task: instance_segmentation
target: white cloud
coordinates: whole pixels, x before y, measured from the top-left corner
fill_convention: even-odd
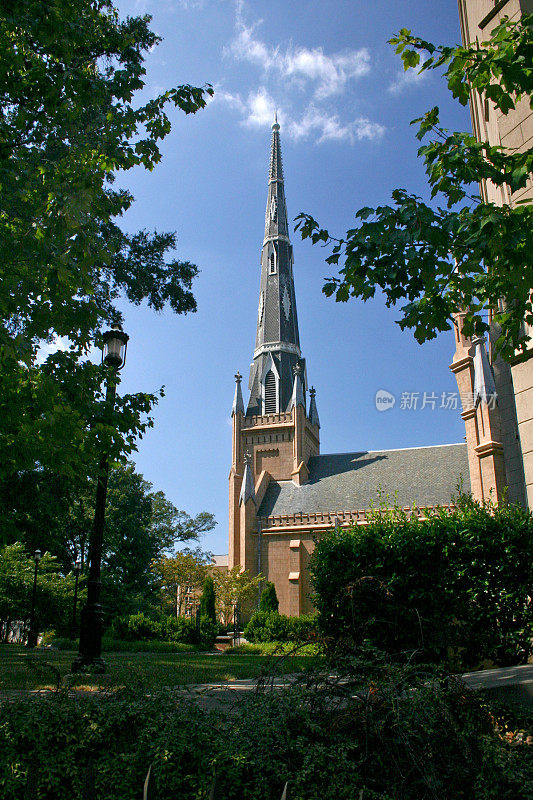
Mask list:
[[[327,55],[321,47],[311,49],[289,45],[283,52],[279,47],[275,48],[270,47],[256,37],[254,32],[257,25],[247,26],[243,20],[243,5],[240,1],[237,5],[237,34],[229,48],[229,52],[238,60],[247,61],[260,67],[265,71],[276,71],[284,76],[305,82],[312,82],[315,86],[314,93],[317,100],[343,92],[349,80],[354,79],[366,74],[370,71],[370,56],[366,47]]]
[[[43,364],[49,356],[59,351],[66,351],[69,347],[69,339],[66,337],[61,337],[55,336],[52,342],[43,342],[39,347],[37,355],[37,364]]]
[[[221,102],[239,113],[243,125],[255,128],[271,127],[276,112],[285,135],[294,140],[308,139],[317,143],[338,142],[353,144],[358,141],[379,139],[385,132],[384,126],[362,116],[346,120],[327,105],[330,98],[348,90],[349,82],[370,72],[370,57],[367,48],[328,54],[321,47],[311,49],[290,44],[284,48],[269,46],[256,35],[257,23],[248,26],[244,20],[245,0],[236,0],[236,24],[235,37],[226,52],[236,59],[257,66],[262,72],[260,85],[246,94],[215,87],[214,100]]]
[[[276,106],[274,100],[265,89],[261,87],[256,91],[249,94],[247,102],[247,108],[248,114],[244,124],[254,127],[263,127],[272,125],[276,111]]]
[[[289,136],[296,140],[316,135],[318,143],[329,141],[346,141],[352,144],[357,140],[381,138],[385,131],[385,127],[366,118],[362,117],[343,124],[336,115],[329,115],[312,106],[307,110],[301,119],[290,122],[288,129]]]
[[[271,127],[276,111],[278,119],[286,135],[293,140],[299,140],[312,138],[318,143],[329,141],[347,142],[351,144],[364,139],[372,140],[381,138],[385,131],[385,127],[364,117],[359,117],[343,124],[337,114],[329,114],[311,104],[301,116],[296,117],[282,109],[277,109],[274,99],[264,86],[251,92],[244,101],[240,95],[220,90],[215,90],[215,99],[240,112],[243,118],[242,124],[251,127]]]
[[[213,102],[223,102],[231,108],[234,108],[244,114],[246,107],[239,94],[234,94],[215,87],[214,95],[206,98],[207,106]]]
[[[398,71],[395,80],[388,86],[388,91],[393,94],[399,94],[405,90],[421,84],[428,76],[428,72],[419,73],[419,68],[410,68],[407,70],[402,69]],[[421,58],[421,66],[425,59]]]

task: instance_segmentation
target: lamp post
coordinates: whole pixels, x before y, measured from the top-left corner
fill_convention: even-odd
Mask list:
[[[37,643],[37,635],[36,616],[35,612],[36,602],[37,580],[38,566],[41,559],[41,552],[38,548],[34,554],[34,572],[32,596],[32,600],[30,620],[30,624],[27,643],[27,648],[34,648]]]
[[[89,567],[87,587],[87,600],[81,612],[79,653],[72,666],[73,673],[88,668],[98,672],[105,672],[105,663],[101,657],[101,645],[103,622],[103,612],[100,604],[101,574],[101,564],[108,476],[108,457],[106,452],[100,460],[96,495],[94,523],[89,548]],[[116,396],[117,374],[125,365],[128,336],[119,326],[114,326],[103,334],[103,345],[102,362],[109,368],[106,391],[106,404],[109,414],[113,410]]]
[[[239,612],[238,604],[237,601],[234,601],[233,606],[233,646],[240,642]]]
[[[70,634],[70,638],[74,640],[77,628],[76,619],[78,588],[79,577],[81,568],[81,559],[77,558],[74,567],[75,571],[75,587],[73,605],[72,621],[71,625]]]

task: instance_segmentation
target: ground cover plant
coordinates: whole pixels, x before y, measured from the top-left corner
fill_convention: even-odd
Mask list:
[[[216,774],[216,797],[239,800],[278,800],[287,780],[289,796],[295,800],[464,800],[530,800],[533,790],[532,713],[492,710],[486,701],[432,668],[394,664],[374,652],[369,659],[350,659],[337,663],[337,677],[332,679],[330,671],[306,674],[305,679],[284,690],[268,690],[266,682],[231,708],[206,708],[197,700],[168,691],[152,691],[149,696],[133,689],[99,697],[70,698],[62,693],[0,705],[0,733],[4,745],[0,752],[0,792],[6,800],[22,797],[30,781],[32,797],[77,800],[93,782],[95,796],[112,800],[139,797],[149,768],[158,800],[197,800],[208,797]]]
[[[409,518],[402,511],[376,512],[370,525],[331,531],[318,541],[310,566],[315,592],[314,601],[319,613],[319,624],[331,647],[350,648],[368,640],[390,653],[402,651],[416,652],[416,658],[446,663],[457,670],[473,669],[494,664],[501,666],[526,663],[532,652],[533,634],[533,605],[531,599],[533,580],[533,517],[529,511],[513,506],[492,507],[489,503],[479,504],[464,496],[458,499],[458,508],[453,514],[442,510],[428,514],[427,519]]]

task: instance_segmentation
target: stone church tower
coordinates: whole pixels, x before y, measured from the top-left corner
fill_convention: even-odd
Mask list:
[[[293,270],[293,249],[290,241],[281,152],[279,124],[275,121],[272,131],[264,239],[261,255],[261,271],[256,340],[249,381],[250,398],[245,412],[241,383],[242,377],[237,373],[232,415],[233,427],[229,514],[230,520],[229,569],[238,564],[254,573],[261,571],[261,556],[257,546],[257,534],[251,535],[251,528],[257,529],[256,514],[270,481],[292,481],[298,486],[309,478],[307,466],[310,457],[319,454],[319,422],[314,389],[308,391],[306,367],[300,348]],[[307,394],[310,398],[307,411]]]
[[[240,376],[237,372],[232,415],[232,460],[229,478],[229,569],[238,566],[253,575],[260,573],[275,584],[280,612],[294,616],[312,611],[312,590],[308,568],[316,537],[336,526],[366,524],[368,512],[378,498],[378,489],[411,514],[423,515],[426,508],[451,504],[457,484],[463,479],[466,491],[469,487],[467,448],[464,443],[396,450],[346,452],[338,454],[320,454],[320,427],[314,388],[308,388],[306,365],[300,349],[293,269],[293,249],[290,241],[278,123],[273,123],[264,237],[262,249],[256,341],[249,381],[249,401],[245,408]]]

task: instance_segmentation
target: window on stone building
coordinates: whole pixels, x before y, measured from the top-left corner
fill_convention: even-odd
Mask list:
[[[272,413],[276,413],[277,409],[276,398],[276,381],[275,376],[272,370],[269,370],[265,378],[264,393],[264,414]]]
[[[275,274],[276,270],[275,261],[275,254],[273,251],[270,255],[269,259],[270,269],[270,274]]]

